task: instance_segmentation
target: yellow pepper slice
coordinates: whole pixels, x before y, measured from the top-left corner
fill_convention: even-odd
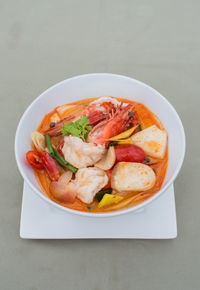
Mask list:
[[[134,143],[132,141],[131,138],[127,138],[129,139],[121,140],[117,141],[117,144],[123,145],[123,144],[127,145],[125,144],[130,145]]]
[[[121,139],[128,138],[135,130],[138,126],[139,125],[137,125],[133,127],[113,137],[109,139],[106,140],[108,141],[117,141]]]
[[[99,201],[98,208],[99,208],[113,204],[113,203],[117,203],[123,199],[123,197],[122,196],[118,196],[110,194],[105,194],[100,202]]]

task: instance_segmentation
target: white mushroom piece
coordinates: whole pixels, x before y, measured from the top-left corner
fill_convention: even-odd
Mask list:
[[[83,168],[94,165],[97,162],[101,159],[106,151],[105,146],[100,144],[96,145],[92,143],[87,143],[85,142],[80,138],[72,136],[65,136],[64,141],[64,145],[62,149],[62,151],[64,155],[65,160],[77,168]]]
[[[112,168],[115,162],[116,158],[115,150],[113,146],[111,146],[106,152],[101,160],[96,163],[95,166],[96,167],[103,170],[108,170]]]
[[[119,162],[114,168],[111,178],[111,187],[118,192],[142,191],[145,191],[151,189],[154,185],[156,181],[156,177],[154,172],[151,167],[141,163],[127,162]]]
[[[33,131],[31,134],[31,138],[33,143],[35,147],[38,152],[43,152],[45,149],[45,138],[42,134],[37,131]]]
[[[161,159],[164,158],[167,146],[167,134],[165,130],[161,130],[155,125],[153,125],[135,134],[131,137],[132,143],[140,147],[144,150],[146,154],[152,157]]]

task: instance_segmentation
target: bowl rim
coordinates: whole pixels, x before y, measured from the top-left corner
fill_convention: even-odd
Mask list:
[[[185,154],[186,146],[186,141],[184,129],[180,118],[174,107],[172,105],[166,98],[153,88],[143,82],[133,78],[126,76],[117,74],[109,73],[90,73],[88,74],[84,74],[72,77],[64,80],[50,87],[40,94],[26,109],[21,117],[16,130],[15,139],[14,149],[15,153],[15,157],[18,168],[24,180],[29,186],[37,195],[48,203],[52,206],[62,210],[63,211],[68,213],[75,214],[80,216],[93,217],[111,217],[138,211],[139,209],[143,208],[152,202],[168,189],[169,186],[173,183],[177,176],[182,166]],[[96,76],[115,77],[123,79],[130,80],[145,87],[150,90],[157,95],[168,105],[175,115],[181,131],[181,137],[183,142],[182,145],[182,154],[175,171],[173,175],[166,185],[151,197],[145,201],[135,206],[130,207],[125,209],[103,213],[92,213],[79,211],[64,207],[57,203],[53,201],[49,198],[40,192],[28,179],[20,162],[19,157],[17,153],[18,136],[22,126],[23,121],[30,111],[32,106],[36,103],[48,92],[64,83],[69,82],[76,79],[88,77],[94,77]]]

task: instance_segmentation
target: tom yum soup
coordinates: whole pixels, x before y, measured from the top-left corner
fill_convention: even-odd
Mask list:
[[[87,99],[76,102],[59,106],[44,116],[37,130],[31,133],[32,150],[27,152],[26,157],[27,161],[33,168],[37,180],[45,194],[53,201],[71,209],[88,212],[106,212],[119,210],[137,205],[149,198],[160,190],[166,173],[168,160],[167,141],[167,133],[158,118],[144,105],[130,100],[111,97],[103,97],[99,98]]]

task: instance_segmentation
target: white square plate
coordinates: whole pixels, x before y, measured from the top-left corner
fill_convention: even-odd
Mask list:
[[[38,196],[24,183],[20,231],[21,238],[32,239],[117,239],[171,239],[177,236],[176,214],[173,185],[168,188],[165,193],[155,200],[149,205],[139,211],[122,215],[120,216],[100,218],[86,217],[68,213],[53,207]]]

